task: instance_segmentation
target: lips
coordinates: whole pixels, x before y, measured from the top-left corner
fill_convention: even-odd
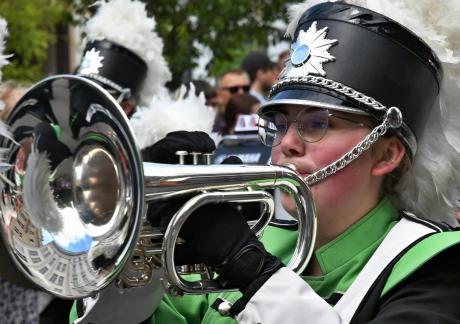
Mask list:
[[[294,166],[296,171],[300,176],[305,177],[306,177],[313,173],[314,172],[310,170],[312,170],[315,168],[311,168],[303,166],[302,167],[295,163],[296,162],[286,161],[282,161],[284,162],[278,164],[283,165],[292,165]]]

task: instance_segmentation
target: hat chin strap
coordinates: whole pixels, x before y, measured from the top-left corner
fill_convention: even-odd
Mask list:
[[[381,124],[375,127],[367,136],[348,152],[340,158],[323,168],[304,178],[306,182],[310,187],[313,185],[318,183],[326,178],[342,169],[366,151],[382,136],[386,133],[389,128],[395,129],[401,127],[402,123],[402,115],[400,110],[396,107],[390,107],[386,112],[385,117]]]

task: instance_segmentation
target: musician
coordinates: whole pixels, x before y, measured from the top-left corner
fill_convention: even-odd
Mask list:
[[[99,83],[117,99],[128,117],[134,113],[138,105],[145,107],[149,105],[153,96],[167,92],[164,84],[172,78],[170,72],[162,53],[163,43],[153,28],[156,23],[153,17],[148,17],[144,5],[138,1],[126,0],[116,0],[108,2],[100,2],[99,7],[95,15],[87,21],[83,29],[86,36],[86,44],[81,61],[75,74],[81,75]],[[134,34],[143,35],[142,37],[133,37]],[[131,17],[137,17],[134,21]],[[126,19],[129,13],[130,18]]]
[[[439,105],[439,95],[447,96],[446,86],[458,92],[458,84],[452,82],[455,57],[449,56],[450,63],[442,65],[440,59],[428,45],[405,27],[381,14],[358,6],[334,2],[319,4],[311,8],[299,6],[288,31],[292,38],[290,60],[271,92],[270,100],[259,109],[259,130],[264,143],[273,147],[272,162],[276,164],[292,164],[311,186],[318,219],[318,226],[314,254],[306,269],[299,276],[284,266],[293,250],[297,234],[294,228],[272,226],[266,229],[261,244],[239,213],[228,205],[202,207],[187,221],[180,235],[186,242],[177,246],[176,264],[204,263],[214,266],[219,274],[218,281],[224,286],[238,287],[239,292],[177,298],[166,295],[147,323],[270,323],[452,323],[460,321],[460,310],[457,303],[460,297],[460,233],[452,229],[455,204],[444,197],[450,182],[459,183],[459,150],[454,145],[460,137],[458,126],[452,124],[458,116],[457,106]],[[156,222],[165,225],[177,207],[174,202],[158,211]],[[296,213],[292,202],[286,195],[283,200],[284,209]],[[183,137],[184,144],[192,141],[191,135]],[[440,57],[445,61],[447,49]]]

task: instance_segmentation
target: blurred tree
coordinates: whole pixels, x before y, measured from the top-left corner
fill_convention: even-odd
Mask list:
[[[7,39],[7,45],[5,53],[12,53],[15,55],[10,59],[10,63],[3,68],[4,80],[11,79],[27,83],[37,81],[43,77],[43,66],[47,57],[47,50],[54,40],[54,31],[56,24],[69,19],[69,9],[65,2],[56,0],[2,0],[0,3],[0,13],[8,22],[9,37]]]
[[[242,57],[253,49],[267,48],[269,41],[278,42],[282,39],[285,31],[277,28],[275,22],[286,23],[287,19],[285,13],[287,4],[298,2],[298,0],[230,0],[141,0],[146,3],[149,13],[154,16],[157,22],[157,31],[164,41],[164,55],[168,62],[173,75],[173,79],[168,86],[172,89],[176,88],[183,82],[188,80],[191,70],[197,65],[196,60],[200,53],[196,45],[197,43],[203,45],[211,50],[213,58],[208,66],[209,75],[217,76],[228,68],[239,67]],[[74,10],[77,14],[76,17],[88,17],[88,13],[94,12],[95,8],[90,6],[95,0],[81,0],[74,3]]]
[[[242,57],[251,50],[265,48],[269,45],[270,40],[275,43],[283,39],[284,30],[275,26],[286,22],[285,10],[287,5],[299,0],[205,0],[140,0],[147,4],[147,8],[157,21],[157,31],[164,41],[164,55],[168,62],[174,77],[168,86],[172,89],[177,88],[183,81],[189,81],[190,72],[197,64],[196,60],[201,54],[196,44],[207,47],[211,50],[213,58],[207,67],[210,76],[217,76],[228,68],[239,67]],[[46,59],[47,49],[54,40],[54,30],[57,23],[83,24],[97,9],[94,5],[95,0],[0,0],[0,14],[8,20],[10,33],[7,43],[7,53],[14,53],[11,64],[4,68],[5,79],[13,79],[21,81],[35,81],[43,77],[43,66]]]

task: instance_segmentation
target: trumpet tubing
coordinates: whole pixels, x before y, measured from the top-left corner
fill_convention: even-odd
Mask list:
[[[261,201],[264,206],[262,216],[252,225],[255,232],[260,234],[273,216],[273,198],[264,190],[274,188],[283,189],[292,196],[298,208],[299,235],[294,254],[288,266],[299,273],[304,269],[312,252],[316,226],[315,212],[308,187],[294,170],[281,166],[219,165],[167,165],[142,162],[129,122],[117,102],[99,85],[89,80],[73,75],[60,75],[43,80],[30,89],[18,103],[10,115],[8,122],[16,142],[3,138],[0,143],[5,150],[3,161],[11,165],[1,173],[1,233],[7,249],[15,264],[27,278],[45,290],[61,298],[80,298],[93,295],[114,281],[122,288],[145,286],[150,281],[154,268],[163,268],[171,292],[192,294],[220,291],[218,284],[212,280],[212,270],[205,265],[190,265],[179,268],[174,263],[174,252],[182,225],[198,206],[209,203]],[[194,197],[184,204],[174,216],[165,233],[147,224],[145,218],[146,204],[189,196]],[[194,282],[185,281],[180,273],[200,272],[205,280]],[[198,162],[199,158],[196,154],[192,157]]]

